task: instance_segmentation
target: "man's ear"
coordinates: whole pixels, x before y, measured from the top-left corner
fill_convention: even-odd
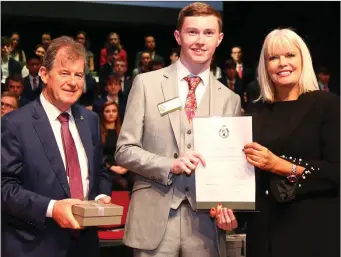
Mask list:
[[[177,30],[174,31],[174,36],[179,46],[181,46],[181,43],[180,32]]]
[[[47,67],[41,66],[39,72],[41,78],[44,84],[47,84],[49,78],[49,74],[47,69],[45,68]]]

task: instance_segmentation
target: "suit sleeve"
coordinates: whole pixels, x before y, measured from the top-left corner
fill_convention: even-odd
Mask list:
[[[2,198],[1,202],[2,212],[18,218],[26,222],[29,222],[39,226],[43,226],[45,222],[46,213],[48,205],[51,199],[47,197],[25,189],[21,186],[23,177],[23,167],[25,164],[23,160],[23,154],[20,145],[19,134],[14,124],[12,124],[6,116],[1,119],[1,141],[2,139],[1,148],[1,194]]]
[[[165,185],[169,185],[171,182],[169,175],[173,160],[172,158],[163,157],[144,150],[142,145],[142,141],[144,128],[145,106],[145,101],[149,101],[145,95],[144,87],[141,75],[138,75],[135,79],[131,90],[128,99],[125,117],[118,140],[115,157],[117,164],[126,168],[144,177]]]

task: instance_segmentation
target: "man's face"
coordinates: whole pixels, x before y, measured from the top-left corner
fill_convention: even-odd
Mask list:
[[[177,61],[179,57],[177,53],[172,53],[169,58],[170,58],[172,64],[173,63]]]
[[[121,77],[124,76],[125,73],[127,69],[126,67],[126,63],[125,61],[121,61],[117,60],[115,63],[114,67],[114,71],[117,75]]]
[[[86,39],[84,34],[78,34],[76,38],[76,41],[84,46],[86,42]]]
[[[106,91],[107,91],[109,96],[117,96],[121,89],[121,85],[119,80],[109,80],[111,81],[107,83],[106,87]]]
[[[188,65],[203,64],[210,65],[212,57],[217,47],[221,42],[223,38],[223,33],[220,33],[219,30],[218,18],[212,15],[207,16],[198,16],[186,17],[180,31],[176,30],[174,33],[175,38],[178,44],[181,45],[181,60]]]
[[[145,44],[146,48],[150,50],[150,51],[154,51],[155,47],[156,43],[155,45],[155,41],[154,37],[150,36],[148,37],[146,37],[145,40]]]
[[[240,47],[233,47],[231,51],[231,55],[232,59],[236,62],[240,62],[242,58],[242,51]]]
[[[35,59],[29,59],[27,63],[27,67],[29,71],[29,74],[34,77],[38,75],[39,70],[41,66],[41,60]]]
[[[234,80],[236,76],[237,72],[238,71],[234,68],[227,68],[223,71],[225,71],[225,73],[229,80]]]
[[[16,99],[13,97],[7,96],[3,96],[1,99],[1,117],[12,111],[17,109],[18,108]]]
[[[69,108],[78,100],[82,93],[84,85],[84,72],[85,60],[81,57],[75,60],[70,60],[70,54],[68,53],[69,49],[62,48],[58,50],[54,64],[51,71],[47,71],[47,69],[42,66],[40,70],[41,77],[45,85],[43,92],[46,99],[60,110],[65,111]]]
[[[325,85],[327,85],[329,81],[330,77],[330,74],[322,73],[324,72],[319,72],[317,75],[319,80]]]
[[[11,52],[12,49],[10,45],[5,45],[1,46],[1,56],[5,58],[8,57]]]
[[[20,82],[15,81],[13,80],[9,80],[7,86],[8,84],[8,91],[16,94],[18,97],[21,96],[22,93],[24,88],[22,83]]]
[[[42,43],[45,49],[47,49],[49,45],[51,42],[51,36],[48,34],[43,34],[42,37]]]
[[[141,58],[142,67],[143,66],[148,66],[149,62],[151,61],[151,57],[149,53],[142,53]]]

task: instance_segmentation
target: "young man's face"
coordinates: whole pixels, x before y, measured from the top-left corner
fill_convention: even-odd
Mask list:
[[[212,15],[206,16],[196,16],[186,17],[180,31],[177,30],[174,32],[175,38],[179,45],[181,45],[181,53],[180,57],[182,61],[188,65],[205,64],[210,65],[212,57],[216,49],[222,41],[223,37],[223,33],[220,33],[219,29],[218,18]]]
[[[149,62],[151,61],[151,57],[149,53],[142,53],[141,58],[142,67],[143,66],[148,66]]]
[[[7,87],[8,85],[8,91],[13,93],[17,95],[18,97],[21,96],[22,93],[24,88],[22,83],[18,81],[15,81],[10,79],[8,82]]]
[[[155,48],[155,41],[154,37],[150,36],[148,37],[146,37],[145,40],[145,44],[146,48],[150,50],[151,51],[153,51]]]
[[[240,47],[233,47],[231,50],[231,55],[232,59],[236,62],[240,62],[242,58],[242,51]]]
[[[117,75],[121,77],[124,76],[125,73],[127,69],[126,66],[126,62],[124,61],[117,60],[115,63],[114,67],[114,71]]]
[[[27,67],[29,71],[29,74],[34,77],[38,75],[40,67],[41,67],[41,60],[39,59],[29,59],[27,63]]]
[[[107,91],[109,96],[117,96],[121,89],[121,85],[119,80],[111,80],[111,81],[107,83],[106,87],[106,91]]]

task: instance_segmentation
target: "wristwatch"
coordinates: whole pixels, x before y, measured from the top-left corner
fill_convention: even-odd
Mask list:
[[[296,173],[297,169],[296,171],[297,166],[294,164],[292,164],[292,168],[291,173],[288,177],[287,175],[287,180],[292,183],[295,183],[297,180],[297,175]]]

